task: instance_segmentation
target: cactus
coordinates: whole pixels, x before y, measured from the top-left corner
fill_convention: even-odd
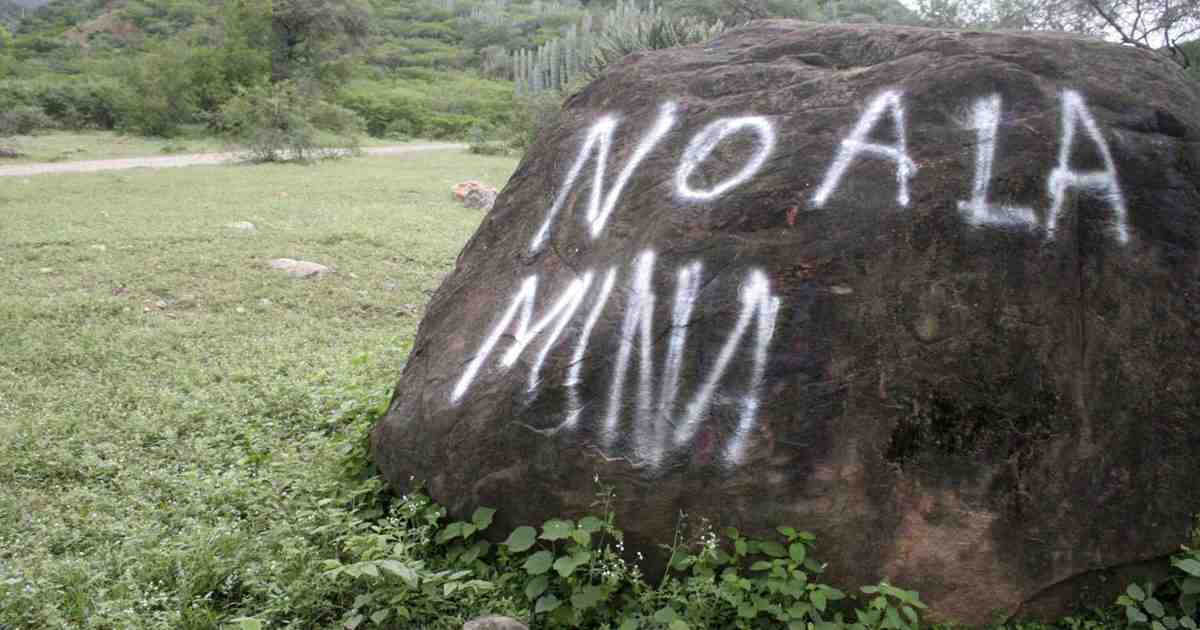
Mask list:
[[[520,93],[534,93],[545,90],[560,90],[582,78],[596,76],[605,66],[628,53],[640,50],[666,48],[705,41],[723,31],[726,26],[719,21],[711,24],[694,18],[669,16],[652,2],[643,8],[633,0],[619,0],[618,4],[601,15],[585,13],[579,22],[568,27],[561,36],[533,49],[517,52],[511,75]]]

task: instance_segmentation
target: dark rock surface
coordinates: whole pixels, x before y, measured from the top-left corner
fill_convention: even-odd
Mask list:
[[[955,32],[896,27],[767,21],[732,31],[705,46],[631,55],[577,95],[525,158],[429,306],[387,417],[373,432],[374,456],[393,485],[423,478],[432,496],[464,515],[477,505],[496,506],[501,527],[588,512],[596,475],[616,488],[620,521],[633,546],[669,541],[680,510],[763,535],[782,523],[813,530],[834,584],[889,580],[919,590],[941,619],[980,622],[1023,611],[1049,615],[1102,594],[1095,577],[1177,551],[1200,503],[1200,94],[1175,66],[1144,51],[1069,36]],[[598,154],[605,154],[601,195],[592,196]]]

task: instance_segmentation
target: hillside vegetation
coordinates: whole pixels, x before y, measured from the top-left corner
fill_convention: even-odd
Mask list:
[[[569,0],[283,0],[56,0],[0,31],[0,136],[27,133],[48,127],[113,129],[170,137],[189,125],[224,133],[245,123],[222,109],[237,98],[288,100],[290,94],[319,99],[352,115],[358,130],[384,138],[510,136],[510,127],[525,123],[513,101],[544,90],[559,90],[576,84],[631,45],[617,27],[634,34],[633,46],[655,48],[701,40],[754,15],[738,15],[728,0],[677,0],[660,6]],[[914,23],[917,17],[894,0],[841,0],[819,4],[811,0],[771,0],[762,4],[771,14],[818,19],[862,19]],[[676,40],[641,41],[635,26],[655,21],[679,27]],[[12,4],[8,14],[19,16],[21,10]]]

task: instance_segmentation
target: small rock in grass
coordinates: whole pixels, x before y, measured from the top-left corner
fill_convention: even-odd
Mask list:
[[[499,192],[496,188],[485,183],[475,180],[468,180],[454,185],[452,189],[452,193],[456,201],[465,202],[468,194],[472,191],[489,191],[493,193]]]
[[[255,224],[247,221],[240,221],[236,222],[225,224],[226,228],[251,232],[256,230]]]
[[[313,262],[282,258],[269,261],[269,266],[274,269],[284,271],[293,277],[302,278],[316,277],[332,271],[329,267]]]
[[[498,194],[494,189],[474,189],[467,192],[462,202],[465,207],[489,211],[494,204]]]
[[[90,250],[91,249],[103,252],[107,250],[107,246],[103,244],[95,244],[90,246]]]
[[[477,618],[469,621],[465,623],[462,630],[528,630],[528,626],[514,619],[503,616],[494,615]]]

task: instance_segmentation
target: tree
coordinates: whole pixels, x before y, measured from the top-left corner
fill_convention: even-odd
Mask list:
[[[1086,0],[917,0],[918,12],[925,24],[933,27],[994,30],[1001,29],[1011,30],[1056,31],[1102,36],[1104,23],[1086,4]]]
[[[1200,0],[918,0],[918,12],[926,24],[938,27],[1059,31],[1085,34],[1112,39],[1164,55],[1186,68],[1196,61],[1196,48],[1184,43],[1200,34]]]
[[[362,48],[369,33],[370,7],[358,0],[275,0],[271,12],[271,21],[275,42],[272,53],[272,79],[278,81],[305,75],[324,80],[331,71],[336,74],[338,69],[329,65],[346,54]]]
[[[1165,54],[1185,68],[1189,67],[1194,61],[1182,44],[1200,32],[1200,3],[1195,0],[1083,0],[1090,9],[1103,20],[1107,27],[1116,33],[1123,43]]]

